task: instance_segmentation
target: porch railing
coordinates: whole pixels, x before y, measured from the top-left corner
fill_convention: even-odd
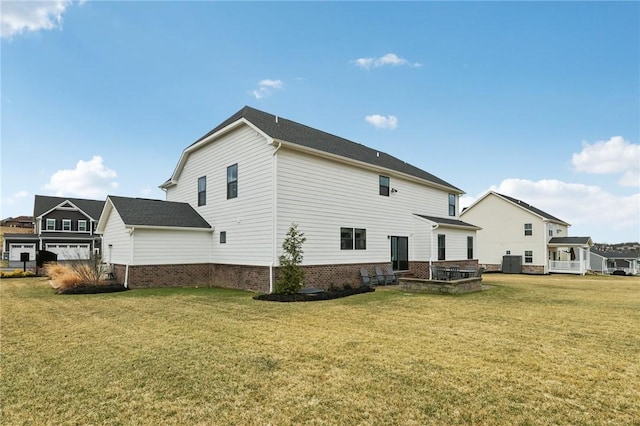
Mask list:
[[[549,272],[563,273],[567,273],[582,274],[586,272],[586,261],[557,261],[549,260]]]

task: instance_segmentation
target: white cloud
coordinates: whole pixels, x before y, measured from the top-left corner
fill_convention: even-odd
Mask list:
[[[395,53],[388,53],[380,57],[359,58],[351,62],[357,66],[368,70],[372,67],[379,67],[387,65],[396,66],[402,66],[419,67],[423,65],[419,63],[412,63],[409,61],[396,55]]]
[[[113,180],[118,176],[116,172],[106,167],[101,156],[94,156],[91,160],[87,161],[80,160],[76,165],[76,168],[72,170],[59,170],[52,175],[49,182],[43,188],[57,196],[73,196],[93,198],[103,198],[111,191],[118,187],[118,183]]]
[[[591,236],[597,242],[625,242],[637,240],[640,236],[640,193],[625,196],[621,196],[610,193],[597,186],[563,182],[558,180],[546,180],[534,181],[513,178],[503,180],[498,186],[490,186],[490,190],[519,199],[538,208],[559,219],[572,224],[570,235],[575,236]],[[462,209],[477,200],[469,196],[461,197],[460,205]],[[619,241],[610,241],[609,235],[618,235]],[[578,234],[572,230],[579,230]]]
[[[25,198],[29,196],[28,192],[24,190],[22,190],[12,194],[8,197],[4,199],[4,203],[8,204],[9,205],[13,205],[20,201],[20,200]]]
[[[274,90],[279,90],[284,87],[284,83],[280,80],[264,79],[258,83],[258,88],[253,90],[251,93],[256,99],[260,99],[272,94]]]
[[[583,142],[582,151],[578,153],[574,153],[572,157],[572,164],[575,171],[596,174],[622,174],[619,184],[623,186],[640,186],[640,144],[633,144],[625,140],[620,136],[616,136],[606,141],[599,141],[593,144]]]
[[[374,115],[369,115],[365,117],[365,120],[372,125],[377,128],[386,129],[390,129],[392,130],[396,128],[398,123],[398,119],[392,115],[384,116],[376,114]]]
[[[43,30],[48,30],[60,28],[62,24],[62,17],[65,11],[72,2],[69,0],[62,1],[2,1],[2,12],[0,18],[0,31],[2,38],[10,38],[18,34],[29,31],[33,32]]]

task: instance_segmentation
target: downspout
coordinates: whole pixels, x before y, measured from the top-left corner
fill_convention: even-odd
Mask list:
[[[124,287],[128,289],[129,267],[132,262],[133,264],[134,244],[134,233],[135,229],[134,227],[129,230],[130,240],[130,255],[129,260],[125,266],[126,267],[125,272],[125,278]]]
[[[277,159],[276,155],[278,151],[282,146],[282,142],[278,142],[278,146],[274,151],[272,155],[273,159],[272,166],[272,175],[273,173],[272,182],[272,216],[273,220],[272,225],[272,260],[269,267],[269,293],[274,293],[274,268],[277,252],[277,248],[276,244],[277,240],[277,172]]]
[[[430,244],[431,246],[429,264],[429,280],[433,280],[432,266],[434,254],[434,250],[433,237],[434,232],[439,226],[439,224],[434,224],[436,225],[432,225],[432,229],[430,233]]]

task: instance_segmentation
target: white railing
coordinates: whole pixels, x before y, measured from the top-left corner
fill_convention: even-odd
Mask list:
[[[567,273],[582,274],[586,272],[586,266],[584,261],[557,261],[549,260],[549,272],[562,273]]]

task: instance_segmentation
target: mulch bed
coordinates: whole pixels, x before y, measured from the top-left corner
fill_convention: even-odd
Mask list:
[[[335,299],[363,293],[372,292],[376,290],[373,287],[363,286],[352,288],[348,287],[341,289],[334,289],[318,292],[303,292],[305,291],[293,294],[262,294],[252,297],[256,300],[284,302],[305,302]]]
[[[104,293],[119,292],[129,290],[121,284],[106,284],[108,285],[85,286],[73,287],[65,289],[60,289],[56,290],[56,294],[95,294]]]

